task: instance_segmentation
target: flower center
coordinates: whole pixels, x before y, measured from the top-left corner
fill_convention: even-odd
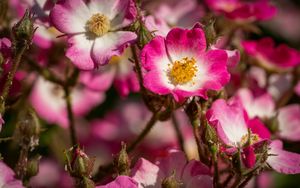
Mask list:
[[[243,136],[242,136],[240,144],[241,144],[242,147],[244,145],[247,144],[248,140],[248,138],[250,143],[248,144],[252,145],[252,144],[257,142],[259,140],[259,136],[256,134],[249,133],[251,134],[249,139],[249,135],[247,134]]]
[[[170,66],[172,66],[168,74],[169,78],[174,85],[181,85],[185,84],[189,82],[195,77],[198,70],[196,66],[196,60],[193,58],[191,58],[185,57],[178,61],[176,61],[172,64],[167,65]]]
[[[86,25],[88,30],[89,31],[94,34],[98,36],[101,36],[105,34],[109,31],[110,27],[110,21],[105,15],[98,13],[93,15],[92,16],[89,20],[88,20]]]

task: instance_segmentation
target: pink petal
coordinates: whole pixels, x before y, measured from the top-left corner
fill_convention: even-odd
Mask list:
[[[273,155],[268,157],[267,162],[274,170],[280,173],[289,174],[295,174],[300,173],[300,154],[295,153],[286,151],[282,149],[283,147],[282,142],[279,140],[274,140],[270,145],[270,151],[267,153]]]
[[[200,176],[196,176],[192,178],[191,179],[189,182],[185,182],[185,187],[188,188],[213,188],[213,178],[211,176],[205,175],[198,175]]]
[[[227,102],[226,101],[222,99],[218,99],[212,104],[211,108],[207,111],[206,116],[210,124],[216,128],[218,135],[223,142],[228,145],[234,146],[237,144],[236,143],[240,142],[243,136],[248,134],[247,125],[246,120],[244,116],[244,111],[240,104],[235,103],[233,104],[227,104]]]
[[[249,147],[243,148],[242,154],[242,158],[244,165],[248,168],[253,168],[255,166],[256,158],[255,154],[254,149],[252,146],[247,146]]]
[[[208,167],[199,161],[193,160],[192,160],[188,162],[188,163],[185,167],[183,172],[182,177],[183,182],[188,182],[196,176],[203,175],[211,175],[210,170]]]
[[[127,176],[118,176],[115,180],[105,185],[100,186],[96,186],[96,188],[138,188],[138,183],[133,179]]]
[[[112,56],[120,56],[123,52],[126,47],[136,39],[136,34],[132,32],[122,31],[118,31],[116,32],[110,32],[101,37],[99,37],[95,39],[95,43],[92,49],[92,57],[94,61],[97,64],[94,66],[98,67],[98,66],[107,64],[110,60]]]
[[[22,182],[21,181],[14,178],[15,174],[13,170],[8,167],[3,161],[0,161],[0,185],[1,187],[14,188],[23,188]]]
[[[94,41],[86,38],[85,34],[78,34],[69,38],[68,42],[70,46],[67,50],[66,52],[66,56],[72,61],[72,63],[80,69],[85,70],[91,70],[95,68],[96,66],[94,63],[93,59],[91,58],[91,54],[92,46],[94,45]]]
[[[300,105],[296,104],[292,104],[279,109],[278,118],[278,122],[279,134],[281,138],[292,141],[300,141]]]
[[[91,17],[91,13],[86,5],[83,0],[60,0],[54,7],[50,13],[50,18],[52,22],[58,30],[64,33],[72,34],[82,32],[86,32],[85,27],[87,20]]]
[[[168,34],[166,38],[166,42],[167,50],[173,61],[179,60],[183,58],[184,57],[193,57],[195,58],[204,53],[206,49],[206,40],[205,35],[202,29],[202,28],[197,27],[190,30],[186,29],[176,28],[172,29]]]
[[[270,139],[271,135],[270,131],[267,128],[258,118],[255,118],[248,121],[248,126],[251,130],[252,133],[256,134],[262,139]]]
[[[139,187],[150,186],[154,186],[160,183],[158,179],[158,177],[159,167],[145,159],[142,158],[138,160],[133,169],[131,171],[131,176],[135,181],[139,183]]]

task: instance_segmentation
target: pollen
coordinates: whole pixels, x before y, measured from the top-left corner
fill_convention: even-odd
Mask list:
[[[256,134],[250,133],[251,135],[250,134],[250,139],[249,139],[249,135],[247,134],[242,137],[241,140],[240,144],[243,145],[244,145],[248,142],[248,138],[250,142],[249,145],[250,143],[250,145],[257,142],[259,140],[259,136]]]
[[[105,15],[98,13],[93,15],[92,16],[87,22],[86,26],[88,30],[89,31],[97,36],[101,36],[105,34],[109,31],[110,27],[110,21]]]
[[[195,77],[198,70],[196,66],[196,60],[193,58],[183,57],[181,60],[173,62],[173,63],[168,65],[170,68],[168,74],[170,81],[175,85],[182,85],[187,83],[193,80],[194,76]]]

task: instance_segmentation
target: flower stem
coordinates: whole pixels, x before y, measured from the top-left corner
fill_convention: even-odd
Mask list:
[[[137,53],[137,49],[136,45],[132,46],[131,49],[132,53],[135,66],[135,68],[139,82],[140,88],[143,90],[144,89],[143,84],[143,79],[141,67],[139,59]]]
[[[65,98],[67,109],[68,118],[69,122],[69,127],[71,139],[72,146],[76,146],[78,142],[77,139],[75,127],[74,115],[72,109],[71,98],[69,88],[69,86],[65,86],[64,89],[65,94]]]
[[[175,114],[172,114],[171,119],[172,117],[172,121],[177,137],[178,143],[180,147],[181,150],[184,151],[185,151],[184,146],[184,140],[181,130],[180,130],[178,122],[176,117]]]
[[[3,108],[0,113],[4,113],[5,109],[5,102],[7,98],[8,94],[9,96],[9,91],[13,83],[13,79],[18,68],[22,57],[24,53],[27,48],[27,46],[25,45],[21,47],[17,49],[16,49],[14,58],[13,59],[11,70],[9,72],[6,81],[4,85],[4,87],[1,98],[1,103],[3,106]]]
[[[148,134],[154,126],[156,122],[157,122],[160,115],[160,113],[159,112],[155,112],[155,114],[154,112],[151,118],[148,122],[146,126],[143,130],[133,142],[128,146],[127,151],[129,153],[133,151],[141,142]]]

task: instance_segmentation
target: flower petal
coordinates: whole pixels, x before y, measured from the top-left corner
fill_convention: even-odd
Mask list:
[[[96,188],[138,188],[138,183],[130,177],[126,176],[118,176],[115,180],[105,185],[100,186],[96,186]]]
[[[100,65],[104,65],[108,63],[112,56],[116,55],[117,56],[121,55],[126,47],[136,39],[136,34],[132,32],[123,31],[120,31],[116,32],[110,32],[101,37],[96,38],[95,44],[94,45],[92,49],[92,57],[94,61],[95,63],[96,61],[96,67]]]
[[[292,104],[294,105],[289,105],[279,109],[278,118],[278,122],[279,134],[281,138],[292,141],[300,141],[300,105],[296,104]]]
[[[295,153],[286,151],[282,149],[283,147],[282,142],[279,140],[274,140],[270,145],[270,150],[268,153],[272,155],[268,157],[267,162],[274,170],[280,173],[289,174],[295,174],[300,173],[300,154]]]
[[[54,7],[50,13],[50,18],[52,22],[58,30],[64,33],[72,34],[81,32],[85,32],[85,27],[86,23],[91,16],[91,14],[88,8],[84,2],[83,0],[60,0]]]

